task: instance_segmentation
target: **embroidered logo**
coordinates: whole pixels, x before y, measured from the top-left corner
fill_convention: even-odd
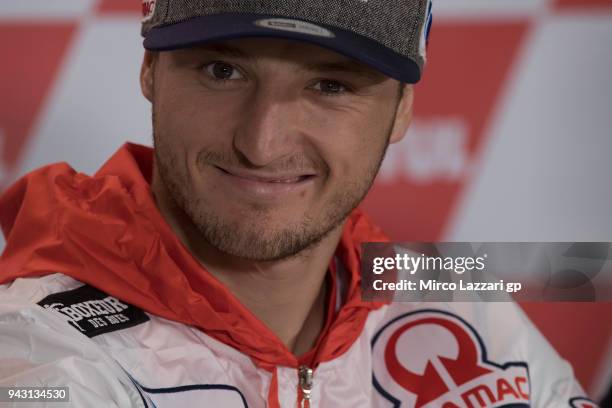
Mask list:
[[[261,19],[254,22],[257,26],[275,30],[287,31],[315,36],[332,38],[335,37],[334,33],[320,26],[307,22],[299,20],[280,18],[272,18],[268,19]]]
[[[75,289],[50,295],[37,303],[43,307],[58,314],[72,326],[89,337],[93,337],[102,334],[134,326],[145,322],[150,319],[142,310],[121,301],[89,285],[85,285]]]
[[[570,399],[569,403],[572,408],[598,408],[598,405],[590,399],[582,397],[578,397]]]
[[[153,16],[155,10],[156,0],[142,0],[142,22],[145,22],[150,20]]]
[[[527,363],[521,362],[508,362],[501,365],[488,360],[484,343],[472,326],[459,317],[449,313],[435,310],[424,310],[403,315],[386,324],[376,335],[372,341],[373,357],[373,378],[374,386],[382,396],[397,407],[411,406],[417,408],[530,407],[530,387]]]

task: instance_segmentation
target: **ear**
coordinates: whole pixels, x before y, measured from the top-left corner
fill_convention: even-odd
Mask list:
[[[404,137],[412,121],[413,115],[413,108],[414,94],[413,85],[405,83],[402,97],[398,105],[392,132],[388,143],[397,143]]]
[[[158,56],[157,53],[145,50],[143,61],[141,67],[140,76],[140,80],[141,90],[145,98],[151,102],[153,102],[154,88],[154,72]]]

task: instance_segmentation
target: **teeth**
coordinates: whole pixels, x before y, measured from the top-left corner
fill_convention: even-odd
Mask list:
[[[298,177],[295,177],[297,178],[286,180],[273,180],[270,182],[277,183],[291,183],[299,181],[302,178]]]

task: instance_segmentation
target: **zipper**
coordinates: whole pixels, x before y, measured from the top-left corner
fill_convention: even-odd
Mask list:
[[[298,368],[299,386],[301,393],[301,408],[310,408],[310,402],[311,394],[313,383],[313,370],[305,365],[303,365]]]

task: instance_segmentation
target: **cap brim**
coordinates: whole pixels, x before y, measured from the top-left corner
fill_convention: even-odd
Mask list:
[[[222,14],[199,17],[175,24],[153,28],[147,33],[143,44],[146,49],[154,51],[165,51],[189,47],[209,42],[249,37],[269,37],[289,39],[307,42],[324,47],[361,62],[396,80],[407,83],[417,83],[421,76],[418,64],[410,58],[397,53],[369,38],[341,29],[321,24],[316,24],[334,34],[330,36],[314,35],[303,32],[291,31],[267,27],[255,23],[267,18],[272,19],[280,17],[257,14],[244,14]]]

